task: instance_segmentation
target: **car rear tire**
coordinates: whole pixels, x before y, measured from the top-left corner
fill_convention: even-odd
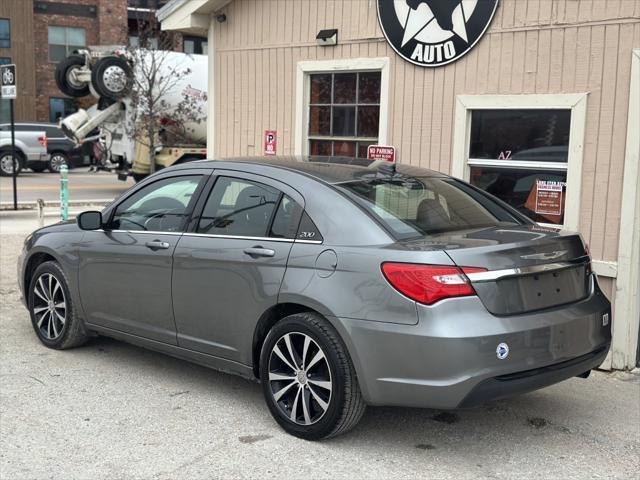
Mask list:
[[[65,153],[61,152],[53,152],[50,157],[48,164],[48,170],[52,173],[59,173],[62,165],[67,165],[69,168],[69,158]]]
[[[288,316],[276,324],[267,335],[261,351],[260,364],[260,377],[267,406],[275,419],[284,430],[293,435],[308,440],[319,440],[345,433],[356,425],[364,413],[366,406],[361,393],[354,368],[346,347],[331,324],[320,315],[308,312]]]
[[[12,154],[11,150],[2,150],[0,153],[0,176],[12,176],[14,168],[16,169],[16,173],[19,175],[23,167],[24,159],[20,153],[21,152],[16,152],[16,157],[14,158]]]
[[[77,315],[71,298],[66,275],[57,262],[48,260],[37,267],[32,277],[27,293],[28,305],[33,328],[40,341],[49,348],[56,349],[67,349],[79,346],[86,342],[88,336],[82,322]]]
[[[78,70],[85,65],[85,61],[83,57],[78,55],[73,55],[64,59],[57,64],[55,72],[55,80],[58,87],[63,93],[69,96],[77,98],[86,96],[90,94],[90,87],[85,83],[80,83],[73,80],[72,73],[74,70]]]

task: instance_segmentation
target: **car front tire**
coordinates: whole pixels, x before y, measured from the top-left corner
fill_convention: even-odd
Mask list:
[[[32,277],[28,290],[28,304],[33,328],[40,341],[46,346],[53,349],[67,349],[82,345],[88,338],[82,321],[77,317],[69,289],[66,275],[58,263],[54,261],[47,261],[37,267]]]
[[[308,312],[289,316],[277,323],[268,334],[261,350],[260,367],[260,377],[267,406],[275,419],[284,430],[293,435],[308,440],[319,440],[345,433],[356,425],[364,414],[366,406],[361,393],[354,368],[346,347],[331,324],[320,315]]]

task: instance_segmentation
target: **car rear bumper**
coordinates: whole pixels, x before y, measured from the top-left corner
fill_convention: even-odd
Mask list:
[[[339,318],[331,319],[345,341],[355,365],[363,395],[369,404],[451,409],[473,405],[494,399],[538,389],[587,372],[601,364],[607,354],[611,339],[611,305],[598,286],[596,278],[592,276],[590,294],[586,299],[572,304],[534,313],[501,317],[490,314],[476,296],[446,300],[431,307],[418,305],[418,325],[406,325]],[[509,353],[504,359],[498,358],[497,347],[503,343],[508,345]],[[603,326],[603,317],[607,313],[609,321]]]

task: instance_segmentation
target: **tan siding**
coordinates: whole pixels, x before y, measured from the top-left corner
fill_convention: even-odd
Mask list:
[[[389,143],[397,145],[400,161],[446,171],[451,169],[453,115],[456,95],[465,94],[572,93],[585,92],[589,93],[583,171],[580,226],[597,259],[616,260],[617,245],[630,69],[632,48],[640,48],[640,0],[502,0],[492,26],[471,52],[453,64],[435,69],[421,69],[401,60],[385,42],[378,24],[375,0],[236,0],[225,9],[228,20],[219,26],[216,38],[217,58],[222,72],[218,72],[217,152],[222,156],[262,154],[263,130],[277,128],[279,153],[292,154],[295,137],[303,126],[295,125],[296,67],[299,60],[384,56],[390,58],[390,115],[388,121]],[[339,28],[339,46],[318,48],[314,37],[318,31],[327,28]]]

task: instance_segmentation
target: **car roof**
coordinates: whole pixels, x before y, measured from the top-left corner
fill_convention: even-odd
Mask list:
[[[415,177],[447,177],[447,175],[432,170],[399,164],[394,164],[384,161],[379,161],[359,158],[328,156],[265,156],[263,157],[236,157],[219,160],[206,160],[198,161],[199,166],[205,165],[212,168],[228,168],[238,164],[248,164],[289,170],[313,177],[328,184],[334,184],[357,180],[369,173],[377,173],[390,174],[396,172],[403,175]],[[195,162],[183,164],[186,168]]]

